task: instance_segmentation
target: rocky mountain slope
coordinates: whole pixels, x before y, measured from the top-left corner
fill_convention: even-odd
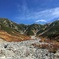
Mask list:
[[[37,34],[40,36],[47,37],[51,39],[53,39],[59,41],[59,20],[58,20],[56,21],[55,21],[49,24],[48,25],[45,29],[40,30]],[[41,31],[42,31],[42,32],[41,33]]]
[[[58,42],[54,41],[57,40],[58,41],[59,39],[59,26],[58,28],[59,24],[59,21],[58,20],[51,23],[42,25],[40,24],[35,24],[27,25],[21,24],[17,24],[5,18],[0,18],[0,59],[57,59],[58,58],[59,59],[58,55],[59,57],[59,51],[58,53],[59,49],[59,42]],[[45,38],[44,40],[41,38],[46,37],[47,37],[47,39]],[[32,36],[32,40],[31,37],[30,36]],[[51,39],[48,39],[49,38]],[[53,39],[55,40],[52,40]]]
[[[59,20],[53,22],[48,24],[41,25],[41,24],[31,24],[31,25],[25,25],[25,24],[17,24],[14,22],[7,19],[7,18],[0,18],[0,37],[6,40],[5,38],[2,37],[4,36],[5,34],[8,34],[6,36],[8,36],[9,39],[9,36],[11,36],[12,37],[12,39],[10,39],[10,41],[13,41],[12,39],[14,38],[14,39],[18,39],[14,41],[19,41],[20,40],[21,41],[21,40],[27,40],[27,39],[31,39],[30,36],[35,35],[35,36],[42,36],[42,37],[47,37],[47,38],[53,39],[59,41]],[[3,32],[4,34],[3,35],[1,34]],[[8,35],[10,35],[8,36]],[[7,40],[8,41],[8,40]]]
[[[31,38],[28,36],[23,34],[23,32],[26,27],[25,25],[21,24],[19,25],[5,18],[0,18],[0,38],[2,38],[7,41],[15,41],[19,42],[17,41],[29,40]]]
[[[0,18],[0,29],[5,31],[11,34],[13,33],[11,32],[19,32],[21,34],[27,33],[28,35],[28,31],[36,31],[40,29],[41,27],[40,26],[42,25],[36,24],[29,25],[21,24],[16,24],[16,23],[9,20],[5,18]]]
[[[8,32],[8,33],[12,33],[11,30],[15,32],[19,32],[20,33],[24,31],[27,27],[27,25],[20,24],[16,24],[16,23],[9,20],[5,18],[0,18],[0,29]]]

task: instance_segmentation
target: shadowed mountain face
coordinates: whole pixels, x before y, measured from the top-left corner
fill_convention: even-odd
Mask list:
[[[10,38],[12,38],[8,41],[13,41],[12,39],[14,38],[15,39],[18,39],[14,41],[16,41],[19,41],[20,39],[20,41],[30,39],[30,37],[28,36],[33,35],[40,36],[47,37],[51,39],[52,38],[58,41],[59,41],[58,38],[59,40],[59,20],[53,22],[49,24],[43,24],[45,25],[37,24],[26,25],[24,24],[17,24],[5,18],[0,18],[0,38],[2,38],[6,40],[7,39],[3,38],[3,34],[2,36],[1,32],[4,32],[5,35],[7,33],[6,37],[7,36],[9,35],[13,37],[13,38],[9,37]],[[18,37],[16,38],[14,37]]]
[[[41,30],[37,33],[39,36],[47,37],[51,39],[53,39],[59,41],[59,20],[55,21],[47,25],[44,25],[47,27],[45,29]],[[41,33],[41,31],[42,31],[42,32]]]

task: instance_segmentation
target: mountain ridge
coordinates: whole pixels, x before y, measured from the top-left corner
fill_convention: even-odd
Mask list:
[[[20,38],[18,38],[18,36],[20,37],[22,35],[23,40],[31,39],[30,36],[33,36],[34,35],[38,37],[42,36],[42,37],[47,37],[47,38],[50,38],[50,39],[53,38],[53,39],[57,37],[58,37],[56,40],[59,41],[59,32],[58,32],[59,30],[58,26],[59,26],[59,20],[57,20],[51,23],[45,24],[44,25],[41,25],[41,24],[31,24],[32,25],[18,24],[14,22],[9,20],[9,19],[6,18],[0,18],[0,32],[1,30],[6,32],[14,37],[14,36],[17,36],[18,39],[20,39]],[[26,39],[23,38],[24,36],[28,38]],[[17,36],[17,34],[20,34]],[[0,35],[1,35],[1,34]],[[20,35],[20,36],[19,35]],[[55,37],[54,36],[55,36]],[[53,38],[54,37],[54,38]],[[21,40],[20,41],[21,41]]]

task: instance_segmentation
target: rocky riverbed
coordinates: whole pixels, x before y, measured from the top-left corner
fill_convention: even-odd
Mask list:
[[[41,49],[37,47],[35,47],[31,44],[35,43],[40,44],[42,43],[38,41],[40,41],[40,39],[36,39],[34,40],[30,40],[19,42],[9,42],[1,41],[0,39],[1,44],[0,42],[0,59],[54,59],[55,58],[55,54],[53,53],[48,53],[50,52],[46,49]]]

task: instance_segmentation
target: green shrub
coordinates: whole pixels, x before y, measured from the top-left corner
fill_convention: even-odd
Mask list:
[[[27,33],[27,35],[34,35],[33,31],[31,30],[30,29]]]

